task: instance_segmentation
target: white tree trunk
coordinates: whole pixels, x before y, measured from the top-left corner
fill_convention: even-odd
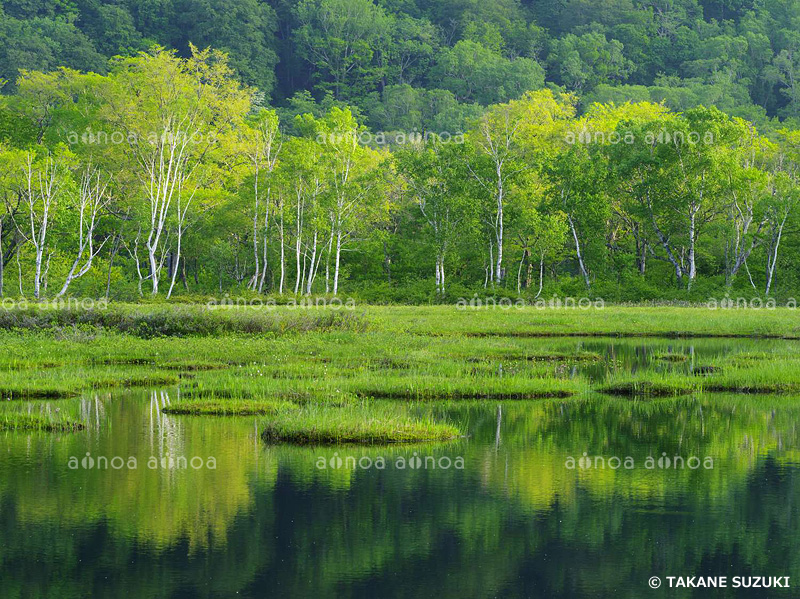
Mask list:
[[[91,268],[94,258],[101,250],[108,238],[104,239],[102,243],[95,250],[93,241],[97,220],[100,210],[108,204],[109,199],[106,193],[107,183],[101,185],[99,173],[95,173],[89,168],[82,177],[79,195],[79,236],[78,251],[61,289],[55,297],[61,297],[65,294],[73,281],[85,275]],[[83,265],[78,267],[88,249],[88,255]],[[85,231],[84,223],[88,220]],[[94,177],[94,185],[91,183]]]
[[[587,289],[591,289],[591,284],[589,275],[585,265],[577,230],[571,215],[568,215],[568,222],[574,239],[576,250],[576,254],[578,261],[580,270],[584,280]]]
[[[330,259],[333,248],[334,234],[335,228],[333,218],[331,224],[331,232],[327,249],[326,256],[325,283],[325,292],[326,294],[330,293]]]
[[[697,211],[700,207],[693,205],[690,210],[689,250],[689,265],[687,290],[691,290],[692,284],[696,277],[696,238],[697,234],[696,219]]]
[[[336,239],[335,269],[334,270],[333,295],[336,296],[338,293],[338,288],[340,269],[340,259],[342,244],[342,234],[341,230],[337,230]]]
[[[540,257],[539,274],[539,285],[537,293],[535,297],[537,299],[539,298],[542,292],[543,284],[543,276],[544,256],[544,252],[542,252]]]
[[[279,292],[282,296],[285,280],[285,235],[283,211],[281,208],[280,225],[279,233],[280,237],[280,271]]]
[[[302,189],[298,189],[296,201],[296,220],[295,243],[296,265],[296,277],[294,289],[294,294],[297,295],[301,287],[301,278],[305,273],[305,268],[301,269],[301,254],[302,244],[303,222],[303,208]]]
[[[248,286],[249,289],[256,290],[261,278],[260,273],[260,265],[258,239],[259,193],[258,187],[259,175],[259,168],[258,163],[255,164],[254,197],[253,230],[254,273]]]
[[[773,236],[774,241],[768,253],[767,258],[766,280],[765,295],[769,295],[773,282],[774,274],[778,256],[778,251],[781,240],[782,234],[789,212],[786,211]]]
[[[503,184],[502,165],[498,162],[497,169],[497,212],[495,225],[496,229],[497,257],[495,272],[496,281],[499,285],[504,278],[503,261],[504,225],[504,191]]]
[[[265,211],[263,235],[263,240],[261,273],[258,285],[258,292],[263,293],[267,268],[268,236],[268,229],[270,213],[270,191],[268,187],[265,207]]]
[[[320,260],[317,257],[317,251],[318,231],[315,229],[313,237],[312,248],[309,269],[306,279],[306,295],[310,295],[312,290],[312,286],[316,273],[317,268]]]
[[[47,235],[53,206],[60,194],[59,165],[57,161],[50,157],[46,159],[43,169],[39,169],[34,177],[33,155],[29,152],[26,157],[25,174],[26,186],[24,196],[28,207],[30,231],[30,241],[34,244],[35,254],[34,297],[39,300],[42,289],[42,263],[47,244]],[[41,214],[37,213],[41,204]]]

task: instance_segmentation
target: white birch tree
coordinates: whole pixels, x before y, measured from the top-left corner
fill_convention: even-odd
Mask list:
[[[106,242],[107,238],[96,244],[94,239],[98,222],[102,212],[110,204],[109,180],[103,177],[99,171],[89,166],[84,171],[81,176],[76,207],[78,212],[78,246],[75,258],[56,297],[60,297],[66,294],[72,282],[84,276],[91,269],[94,259],[102,249]]]
[[[106,120],[124,134],[124,166],[134,174],[141,195],[146,203],[144,239],[152,295],[158,295],[163,262],[169,220],[176,217],[178,237],[182,236],[182,227],[193,196],[201,182],[196,175],[199,167],[210,159],[219,139],[242,120],[250,106],[251,92],[243,90],[235,80],[223,54],[209,50],[199,51],[192,46],[192,56],[187,59],[178,58],[174,53],[158,49],[118,61],[105,89]],[[178,253],[175,263],[175,269],[181,257]]]

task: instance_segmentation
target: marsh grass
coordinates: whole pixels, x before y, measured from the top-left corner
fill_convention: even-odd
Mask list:
[[[273,377],[273,373],[258,366],[199,373],[184,389],[185,394],[194,399],[250,399],[273,398],[310,401],[314,400],[325,401],[348,396],[365,398],[423,400],[478,399],[527,399],[572,396],[587,386],[582,378],[558,378],[548,370],[548,377],[542,373],[512,374],[499,375],[493,371],[469,373],[461,367],[443,374],[441,363],[430,374],[426,370],[394,371],[381,371],[365,370],[353,371],[344,376],[339,371],[332,369],[324,376],[281,378]]]
[[[503,313],[505,320],[489,313],[458,316],[456,311],[438,308],[394,309],[368,308],[364,322],[332,322],[323,310],[264,314],[248,309],[205,313],[202,307],[120,307],[119,314],[73,325],[95,331],[90,335],[53,333],[57,329],[0,331],[0,397],[24,400],[72,397],[93,389],[127,386],[162,386],[180,384],[182,400],[165,411],[176,414],[264,416],[271,439],[294,438],[296,442],[374,442],[421,439],[438,433],[425,427],[439,423],[428,414],[421,417],[401,410],[424,404],[434,412],[442,404],[484,403],[490,400],[546,400],[556,397],[579,403],[594,390],[621,397],[618,401],[668,399],[692,393],[788,393],[800,389],[800,350],[798,344],[781,341],[752,341],[752,353],[734,353],[749,342],[737,341],[733,351],[723,343],[692,353],[692,369],[676,363],[688,361],[689,345],[703,348],[705,342],[601,340],[550,337],[533,339],[538,333],[594,334],[602,325],[619,324],[619,335],[637,335],[659,318],[657,311],[621,309],[594,323],[582,315],[552,312]],[[733,321],[728,316],[711,316],[714,334],[729,336]],[[765,315],[764,332],[787,322],[785,316]],[[133,322],[148,323],[143,331],[122,334]],[[758,323],[745,314],[745,330],[754,331]],[[687,311],[685,317],[707,315],[710,311]],[[689,322],[692,333],[708,329]],[[360,418],[370,423],[361,427],[352,423]],[[388,411],[384,404],[395,405],[396,412]],[[424,331],[423,323],[438,330]],[[67,316],[49,316],[57,322]]]
[[[646,337],[687,338],[702,337],[741,338],[748,337],[800,339],[800,321],[795,310],[787,308],[740,310],[711,309],[702,307],[681,307],[651,306],[647,307],[607,306],[602,309],[529,308],[505,310],[459,309],[454,306],[393,306],[389,307],[368,307],[365,312],[371,328],[433,336],[467,336],[491,338],[562,337]]]
[[[42,414],[17,412],[2,412],[0,415],[0,431],[33,431],[56,432],[70,432],[79,431],[85,428],[84,424],[80,422],[67,417],[58,417],[51,414],[41,413]]]
[[[298,405],[289,401],[277,400],[246,400],[224,399],[208,399],[190,400],[180,401],[166,407],[162,411],[169,414],[196,415],[245,416],[275,414],[281,411],[298,409]]]
[[[169,371],[191,372],[217,370],[228,368],[228,365],[217,363],[192,360],[179,360],[177,361],[166,362],[158,364],[158,368]]]
[[[800,359],[788,359],[778,360],[774,358],[759,360],[753,360],[743,366],[742,362],[736,363],[732,362],[730,367],[703,377],[698,384],[703,391],[714,392],[761,393],[786,393],[800,391]]]
[[[664,381],[635,380],[621,381],[602,386],[597,389],[599,392],[612,395],[635,397],[662,397],[686,395],[692,393],[695,389],[691,386]]]
[[[50,399],[73,397],[90,390],[118,387],[152,387],[178,384],[179,377],[173,372],[160,371],[141,367],[90,367],[64,367],[42,370],[0,370],[0,398],[13,400]]]
[[[448,423],[435,421],[429,416],[413,416],[406,411],[393,406],[379,405],[372,403],[364,403],[335,409],[327,406],[310,405],[295,411],[283,411],[261,422],[262,437],[267,443],[284,442],[307,445],[326,444],[372,444],[409,443],[450,440],[461,436],[460,428]]]
[[[653,356],[653,359],[668,362],[678,363],[679,362],[685,362],[689,359],[685,354],[673,353],[658,353]]]
[[[773,355],[750,356],[745,361],[736,356],[731,357],[718,366],[695,366],[692,371],[686,374],[673,373],[643,372],[634,375],[628,374],[614,375],[610,377],[606,384],[599,385],[596,390],[602,393],[627,396],[657,396],[680,395],[694,392],[719,393],[723,392],[753,394],[771,394],[788,393],[800,391],[800,360],[792,355],[778,359]]]
[[[52,331],[62,339],[84,341],[91,340],[98,332],[111,331],[146,338],[166,336],[204,336],[237,333],[245,334],[305,332],[329,330],[365,330],[366,323],[361,314],[351,310],[337,309],[269,309],[262,307],[210,308],[200,305],[172,304],[151,305],[111,304],[104,308],[56,307],[32,304],[23,307],[5,308],[0,311],[0,329],[11,330]]]
[[[561,362],[565,363],[580,362],[596,362],[602,360],[602,356],[593,352],[561,353],[563,352],[543,353],[523,354],[511,352],[506,353],[496,352],[490,352],[483,355],[466,357],[466,361],[475,363],[503,361],[512,362],[520,361],[521,362]]]
[[[422,375],[413,377],[397,377],[387,376],[364,380],[351,381],[348,390],[359,396],[390,399],[445,400],[468,399],[526,399],[568,397],[577,393],[580,389],[580,382],[553,378],[531,378],[516,376],[496,377],[448,378]]]

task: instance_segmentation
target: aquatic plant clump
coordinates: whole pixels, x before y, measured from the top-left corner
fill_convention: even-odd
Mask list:
[[[68,418],[60,418],[45,414],[34,414],[16,412],[0,414],[0,431],[33,431],[56,432],[71,432],[83,430],[86,426],[82,423]]]
[[[163,412],[170,414],[203,415],[240,416],[274,414],[283,410],[298,409],[298,405],[288,401],[274,400],[249,400],[213,399],[191,399],[185,401],[181,401],[163,408]]]
[[[283,442],[307,445],[322,444],[371,444],[404,443],[450,440],[462,435],[461,431],[454,425],[435,421],[427,417],[414,417],[401,412],[364,405],[351,408],[326,408],[312,407],[296,411],[279,412],[275,417],[261,421],[262,439],[268,443]]]
[[[611,395],[628,396],[662,397],[682,395],[687,394],[692,392],[692,387],[678,385],[661,382],[656,382],[644,380],[621,382],[599,387],[597,391]]]

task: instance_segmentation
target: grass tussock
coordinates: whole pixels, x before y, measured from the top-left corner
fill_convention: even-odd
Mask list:
[[[672,353],[659,353],[654,355],[654,359],[660,361],[676,363],[685,362],[688,360],[688,356],[684,354]]]
[[[707,384],[702,386],[703,391],[716,393],[723,392],[750,394],[780,394],[800,392],[800,382],[789,382],[759,383],[743,381],[744,382],[724,382]]]
[[[288,401],[278,400],[254,400],[212,399],[188,399],[163,408],[163,412],[171,414],[190,415],[250,416],[255,415],[271,415],[282,411],[298,409],[298,405]]]
[[[69,387],[45,386],[27,387],[23,385],[16,386],[12,385],[0,386],[0,397],[4,400],[25,400],[48,399],[57,399],[73,397],[79,394],[79,390]]]
[[[32,431],[55,432],[72,432],[79,431],[85,428],[82,423],[68,418],[60,418],[45,414],[33,414],[17,412],[0,414],[0,431]]]
[[[349,389],[358,396],[385,399],[428,400],[439,400],[500,399],[517,400],[547,398],[562,398],[572,396],[578,392],[580,386],[576,381],[553,378],[529,378],[517,376],[501,377],[447,378],[429,376],[400,377],[387,376],[379,379],[351,382]]]
[[[406,371],[400,374],[394,370],[382,371],[362,370],[344,375],[333,370],[325,376],[316,376],[312,370],[307,377],[277,378],[261,366],[199,373],[183,390],[188,398],[201,400],[276,398],[298,402],[328,402],[337,398],[357,398],[423,400],[516,399],[561,398],[575,395],[587,385],[581,378],[571,379],[548,376],[511,374],[499,376],[494,372],[471,374],[467,372],[443,375],[431,374],[423,370]]]
[[[0,370],[0,398],[10,400],[56,399],[74,397],[91,390],[124,387],[156,387],[174,385],[180,380],[176,372],[154,370],[138,366],[134,367],[102,367],[98,366],[80,367],[75,366],[43,370],[38,369],[22,370]]]
[[[627,396],[657,396],[680,395],[690,393],[722,393],[779,394],[800,392],[800,359],[791,354],[779,358],[773,355],[765,355],[761,358],[753,357],[743,360],[736,356],[726,359],[720,366],[695,366],[689,373],[661,373],[650,371],[640,372],[635,375],[623,374],[610,377],[607,383],[598,386],[596,390],[608,394]]]
[[[462,435],[460,429],[448,423],[437,422],[428,417],[415,417],[401,410],[366,404],[339,408],[311,406],[298,410],[279,412],[275,417],[266,419],[261,423],[262,437],[267,443],[284,442],[307,445],[328,444],[374,444],[407,443],[450,440]]]
[[[663,397],[676,396],[688,394],[693,391],[693,387],[656,381],[638,380],[624,381],[601,386],[597,390],[602,393],[613,395],[629,397]]]

